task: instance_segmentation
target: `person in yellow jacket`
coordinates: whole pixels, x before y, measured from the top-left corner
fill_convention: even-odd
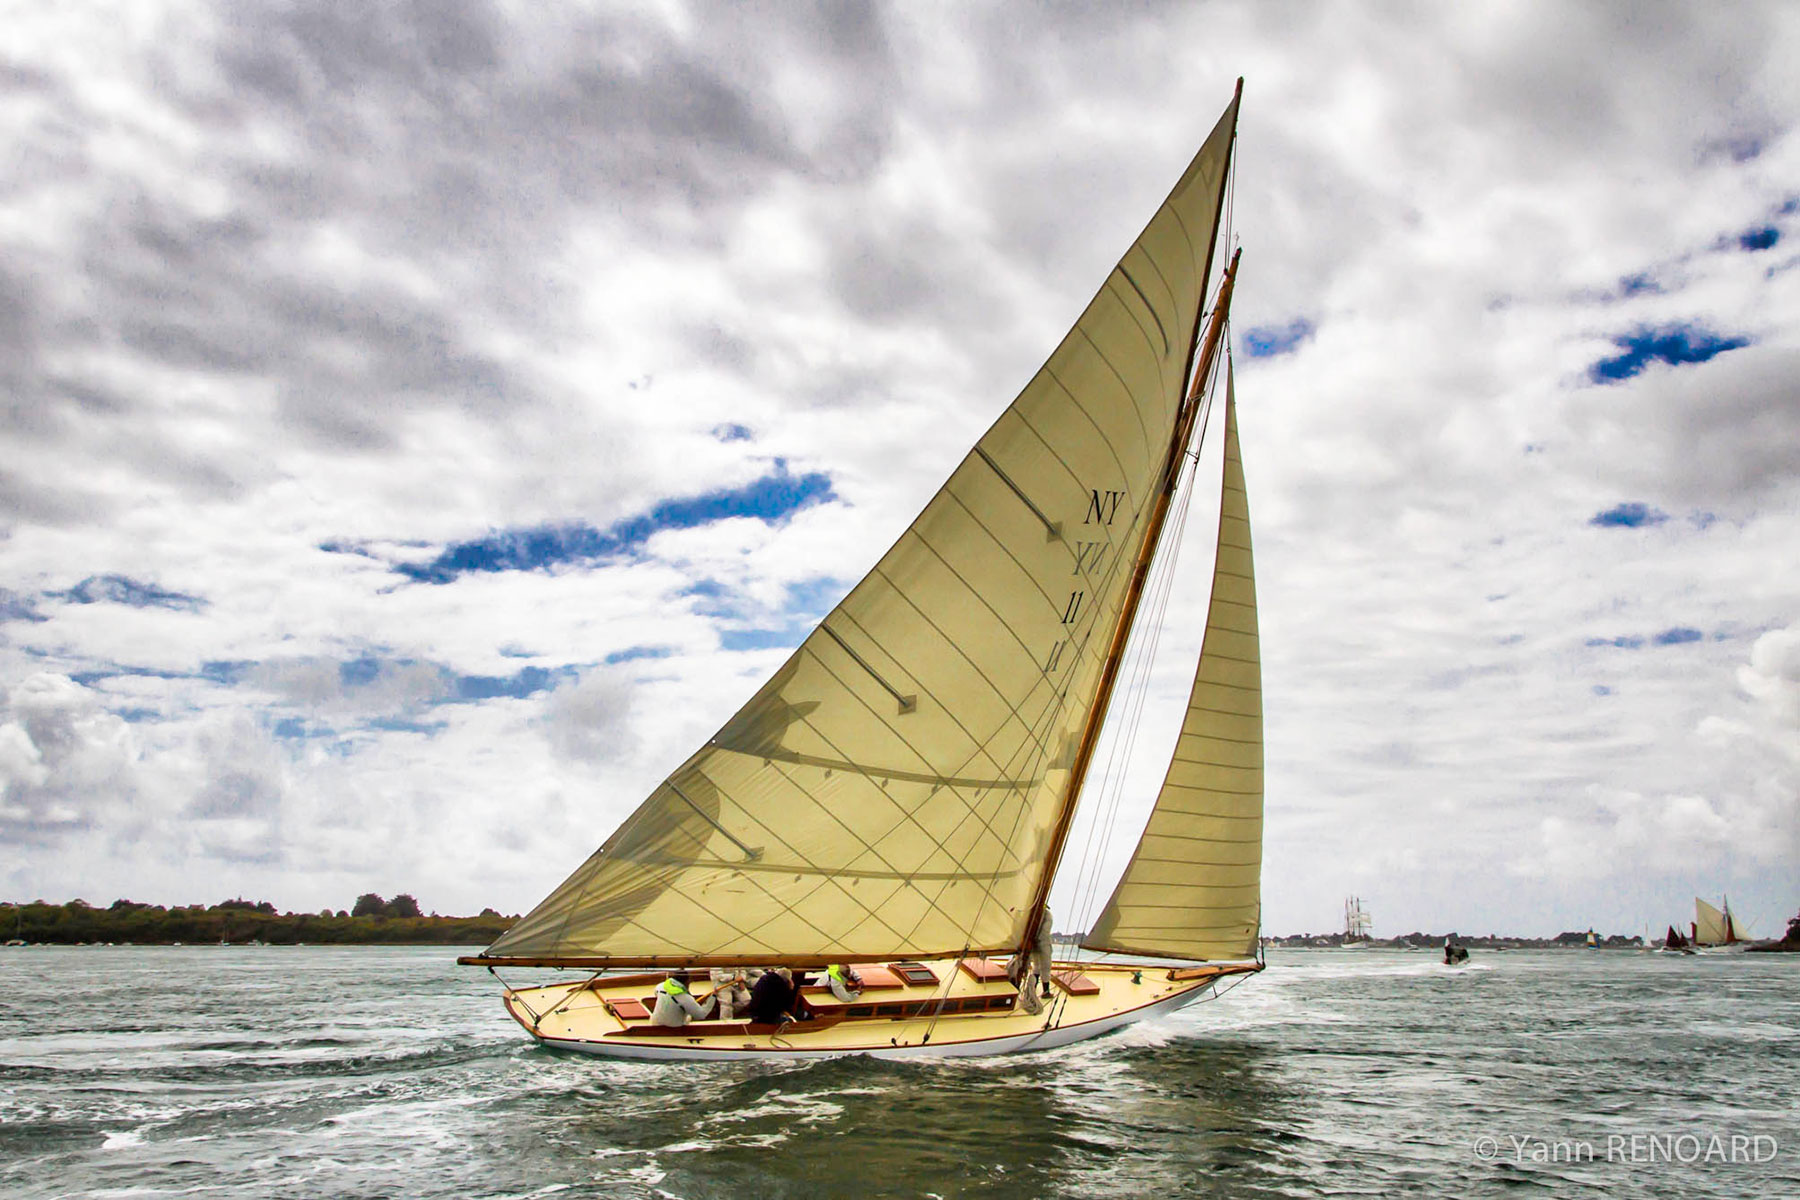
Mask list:
[[[652,1015],[652,1023],[659,1026],[678,1027],[686,1025],[690,1020],[705,1019],[713,1010],[715,998],[709,995],[703,1004],[688,991],[689,975],[684,970],[670,973],[656,988],[655,1006]]]
[[[854,1001],[861,995],[862,981],[855,971],[845,964],[831,964],[827,970],[827,983],[832,993],[838,1001],[848,1003]]]

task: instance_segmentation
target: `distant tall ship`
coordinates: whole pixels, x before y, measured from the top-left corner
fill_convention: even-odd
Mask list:
[[[1346,947],[1364,948],[1371,943],[1372,920],[1359,896],[1348,896],[1345,902],[1345,926],[1342,944]]]

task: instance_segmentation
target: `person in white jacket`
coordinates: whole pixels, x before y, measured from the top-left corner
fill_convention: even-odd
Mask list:
[[[715,999],[709,995],[704,1003],[697,1000],[688,990],[689,977],[686,971],[671,972],[657,987],[655,1006],[652,1015],[652,1023],[659,1026],[682,1027],[692,1020],[705,1019],[713,1010]]]
[[[845,964],[831,964],[827,971],[827,983],[833,995],[841,1002],[848,1003],[854,1001],[861,995],[862,981],[855,971]]]

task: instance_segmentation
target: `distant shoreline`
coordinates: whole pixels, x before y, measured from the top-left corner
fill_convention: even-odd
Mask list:
[[[1266,936],[1261,941],[1265,947],[1284,948],[1335,947],[1401,949],[1441,949],[1447,939],[1453,939],[1457,945],[1478,949],[1545,949],[1588,948],[1587,932],[1566,932],[1549,938],[1493,934],[1483,935],[1464,935],[1460,933],[1428,933],[1417,931],[1390,938],[1347,938],[1343,933]],[[1647,943],[1642,936],[1615,934],[1603,936],[1596,934],[1593,946],[1598,949],[1640,949],[1661,943]]]
[[[295,945],[489,945],[518,919],[489,911],[475,917],[362,915],[281,912],[240,901],[211,906],[198,905],[166,907],[121,901],[108,908],[95,908],[76,900],[68,904],[0,904],[0,943],[61,945],[100,944],[153,945],[240,944]]]

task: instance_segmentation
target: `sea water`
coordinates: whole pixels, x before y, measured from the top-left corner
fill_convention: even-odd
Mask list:
[[[1629,951],[1482,952],[1450,969],[1432,951],[1271,951],[1267,971],[1179,1014],[1057,1052],[990,1059],[669,1065],[612,1062],[537,1049],[503,1012],[488,974],[454,965],[450,948],[272,947],[31,947],[0,950],[0,1196],[386,1197],[1147,1196],[1443,1195],[1800,1197],[1800,955],[1669,956]]]

